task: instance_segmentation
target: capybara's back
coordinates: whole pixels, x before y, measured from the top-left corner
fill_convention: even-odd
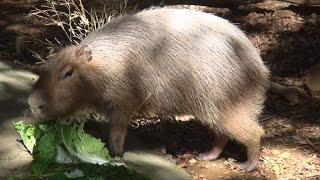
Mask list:
[[[114,19],[85,38],[78,46],[70,47],[60,51],[56,57],[47,63],[48,69],[67,66],[64,64],[73,64],[81,60],[81,65],[74,66],[74,72],[79,72],[78,77],[70,80],[79,82],[79,91],[74,84],[71,91],[77,101],[55,105],[60,101],[46,102],[56,110],[50,114],[60,114],[60,108],[73,110],[75,106],[91,106],[108,116],[112,125],[110,130],[109,145],[110,150],[116,154],[122,153],[122,148],[127,126],[130,122],[130,115],[136,111],[145,111],[163,114],[192,114],[211,128],[215,134],[213,150],[207,153],[200,154],[200,159],[209,160],[218,158],[228,139],[230,138],[246,145],[248,149],[248,161],[242,164],[243,169],[250,171],[257,167],[260,149],[260,141],[263,131],[256,121],[261,110],[268,84],[269,71],[263,63],[258,52],[242,31],[227,21],[216,16],[196,11],[163,8],[143,11],[134,15],[128,15]],[[52,99],[65,99],[51,96]],[[63,88],[69,89],[70,83]],[[60,94],[51,92],[56,96]]]

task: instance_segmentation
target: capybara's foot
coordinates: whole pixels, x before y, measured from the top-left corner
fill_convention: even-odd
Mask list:
[[[109,153],[111,157],[121,157],[123,154],[123,145],[117,142],[109,142],[109,146],[108,147]]]
[[[239,163],[240,170],[241,169],[245,171],[248,172],[255,170],[258,166],[258,160],[254,160],[252,161],[248,160],[248,161],[241,163]]]
[[[242,163],[240,163],[240,168],[245,171],[249,172],[255,170],[258,166],[259,159],[260,155],[260,146],[258,143],[247,147],[247,154],[248,160],[246,162]]]
[[[220,156],[221,152],[215,151],[213,150],[208,152],[202,153],[200,153],[197,159],[200,160],[214,160],[218,158]]]
[[[214,143],[213,141],[214,146],[212,150],[208,152],[204,153],[200,153],[198,159],[201,160],[214,160],[218,158],[222,152],[227,143],[228,139],[225,137],[215,134],[214,139]]]

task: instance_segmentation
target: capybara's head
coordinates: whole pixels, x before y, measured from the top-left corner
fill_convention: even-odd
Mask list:
[[[91,49],[87,46],[80,47],[78,46],[70,46],[61,50],[50,58],[48,60],[40,69],[39,73],[39,78],[28,101],[30,108],[36,117],[41,120],[50,120],[59,116],[64,116],[71,113],[87,102],[87,98],[89,94],[85,76],[85,69],[87,64],[91,59]]]

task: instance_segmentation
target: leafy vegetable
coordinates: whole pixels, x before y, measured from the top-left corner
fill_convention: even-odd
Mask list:
[[[36,133],[37,128],[32,125],[28,124],[28,125],[23,123],[23,121],[18,121],[20,122],[14,122],[14,126],[16,130],[17,130],[21,137],[24,143],[24,144],[29,152],[31,153],[33,152],[33,148],[36,142],[36,138],[39,136]]]
[[[80,161],[90,163],[97,163],[101,165],[102,164],[109,163],[112,159],[109,155],[109,151],[105,148],[105,144],[101,142],[101,140],[95,138],[88,134],[84,132],[83,127],[84,129],[84,123],[81,123],[78,127],[75,123],[71,126],[57,126],[58,131],[62,140],[64,146],[71,155],[78,158]]]
[[[63,125],[57,122],[46,122],[35,126],[20,121],[18,122],[14,122],[14,126],[20,134],[24,143],[33,156],[32,169],[35,174],[29,179],[66,179],[70,178],[83,179],[104,179],[106,176],[109,179],[146,179],[135,172],[126,168],[123,162],[120,162],[116,159],[111,158],[108,151],[105,147],[104,143],[88,134],[84,132],[84,122],[79,124],[73,123],[70,125]]]
[[[140,175],[136,172],[123,166],[100,165],[96,164],[82,163],[75,163],[67,164],[53,163],[55,164],[50,164],[48,169],[41,175],[33,173],[27,172],[11,177],[11,179],[18,180],[67,180],[71,179],[88,180],[102,180],[106,179],[111,180],[147,180],[146,177]]]
[[[56,141],[56,138],[54,133],[52,132],[46,132],[48,133],[44,133],[38,141],[34,148],[33,156],[34,160],[32,164],[32,168],[34,172],[38,174],[42,174],[47,168],[49,164],[53,163],[55,161],[56,153],[57,146],[55,145]]]

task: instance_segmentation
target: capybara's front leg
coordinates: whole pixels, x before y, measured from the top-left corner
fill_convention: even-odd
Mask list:
[[[123,147],[125,138],[127,131],[127,125],[119,124],[115,124],[110,127],[109,134],[108,146],[110,153],[111,156],[122,156],[123,154]]]

